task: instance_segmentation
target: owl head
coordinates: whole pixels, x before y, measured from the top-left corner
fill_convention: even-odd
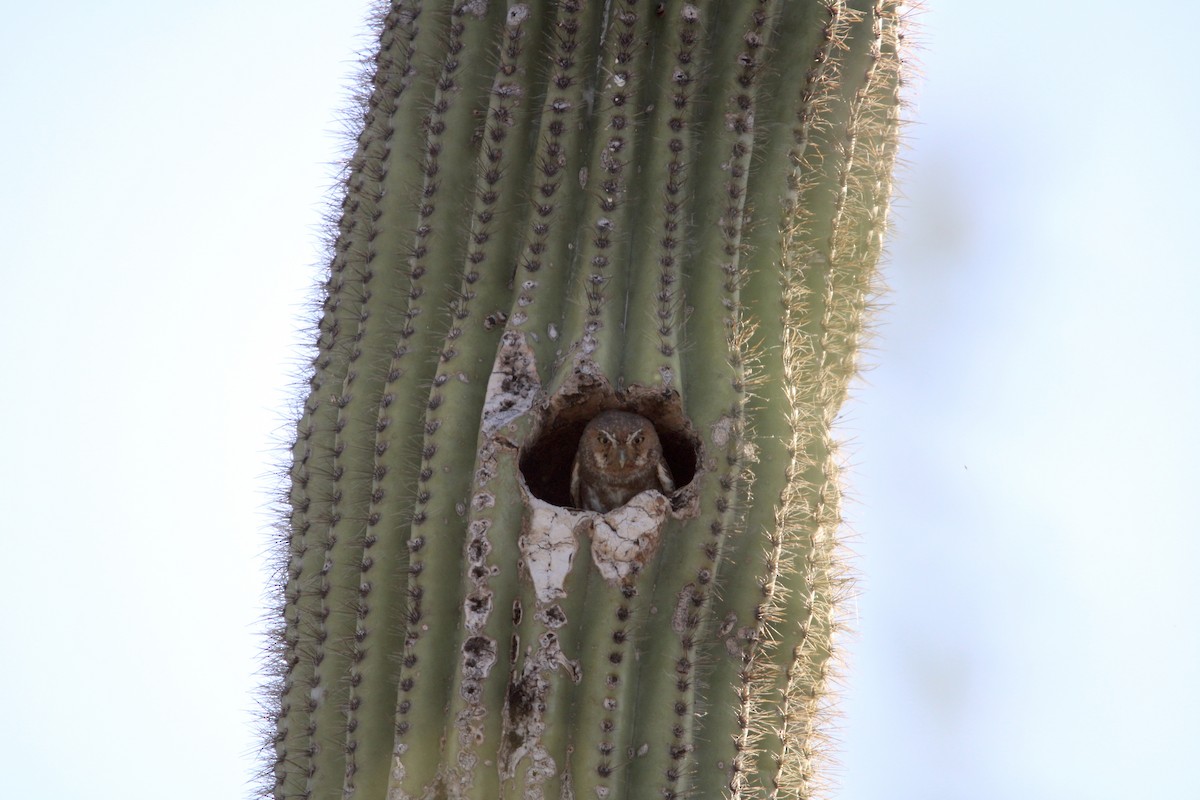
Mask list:
[[[609,409],[591,420],[584,429],[581,447],[592,458],[594,467],[609,474],[617,474],[642,471],[656,466],[662,458],[661,445],[652,423],[646,418],[636,414]]]

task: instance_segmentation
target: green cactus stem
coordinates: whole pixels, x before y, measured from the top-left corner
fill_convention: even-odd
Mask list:
[[[813,0],[525,2],[411,0],[385,5],[333,233],[308,383],[291,450],[278,582],[279,605],[264,796],[313,800],[392,800],[446,798],[805,798],[818,794],[841,600],[850,584],[838,552],[839,482],[832,425],[852,380],[877,280],[900,117],[902,9],[896,2]],[[607,514],[571,508],[569,475],[581,432],[591,418],[611,407],[634,411],[654,423],[677,488],[668,498],[651,489]]]

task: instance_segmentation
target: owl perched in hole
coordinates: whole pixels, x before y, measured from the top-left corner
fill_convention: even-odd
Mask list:
[[[653,425],[648,419],[637,414],[609,409],[593,418],[584,429],[572,468],[570,487],[572,501],[577,508],[604,513],[622,506],[636,495],[648,489],[654,489],[667,496],[675,488],[669,467],[664,460],[660,441]]]

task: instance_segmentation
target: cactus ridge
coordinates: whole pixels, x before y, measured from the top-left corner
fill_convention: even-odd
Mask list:
[[[839,450],[831,429],[857,367],[877,279],[897,138],[902,20],[895,2],[830,0],[722,2],[398,0],[383,4],[333,233],[307,391],[291,444],[273,669],[277,677],[266,776],[274,798],[401,800],[408,798],[809,798],[821,792],[842,600],[853,589],[839,551]],[[657,426],[680,491],[636,509],[660,508],[655,529],[617,527],[569,506],[568,471],[587,414],[614,407],[638,409]]]
[[[287,795],[303,794],[315,769],[313,757],[319,746],[316,716],[322,687],[317,665],[323,661],[325,639],[324,557],[327,546],[321,534],[334,520],[335,447],[327,435],[336,429],[339,410],[333,387],[345,381],[355,349],[347,332],[355,329],[369,277],[370,249],[363,244],[375,238],[382,191],[380,177],[386,168],[393,128],[385,108],[366,109],[356,151],[350,159],[342,216],[332,248],[333,256],[319,326],[309,396],[298,424],[292,473],[292,537],[288,584],[285,590],[285,648],[286,672],[283,680],[274,791]],[[404,59],[405,49],[394,14],[384,21],[378,60]],[[389,97],[403,90],[403,72],[388,64],[374,71],[372,96]]]
[[[667,14],[648,49],[666,55],[652,60],[650,77],[644,83],[643,97],[638,97],[639,106],[645,108],[644,162],[639,171],[639,179],[662,190],[657,192],[634,193],[631,204],[631,239],[628,262],[632,269],[631,284],[622,321],[626,332],[621,371],[632,383],[675,385],[679,375],[679,330],[682,299],[679,290],[679,278],[688,228],[685,216],[691,143],[690,126],[696,77],[693,73],[702,45],[701,10],[694,5],[685,5],[676,13]],[[659,86],[672,86],[669,97],[654,96]]]
[[[760,562],[762,577],[757,587],[743,584],[741,593],[728,596],[734,613],[752,624],[742,632],[736,688],[741,727],[736,743],[735,764],[740,764],[730,788],[732,797],[757,795],[769,781],[770,764],[790,737],[784,701],[773,692],[773,682],[779,670],[777,652],[794,639],[787,631],[787,617],[779,611],[787,598],[803,590],[796,579],[804,564],[802,554],[794,552],[788,525],[804,514],[795,501],[795,482],[800,478],[793,461],[805,457],[805,443],[797,432],[796,417],[806,409],[794,392],[803,385],[795,368],[798,349],[792,345],[801,308],[779,266],[795,247],[786,237],[763,242],[757,230],[751,236],[751,250],[775,266],[771,271],[760,271],[747,282],[747,293],[758,303],[779,293],[781,275],[784,298],[782,316],[760,319],[763,338],[782,343],[767,355],[768,372],[782,376],[780,381],[759,385],[747,411],[751,427],[785,430],[782,436],[759,439],[759,459],[752,467],[754,487],[763,496],[780,498],[774,505],[756,504],[744,520],[748,534],[734,558]],[[763,158],[776,158],[791,166],[784,185],[773,189],[769,197],[756,196],[756,206],[767,219],[776,215],[785,225],[796,209],[787,207],[788,189],[807,175],[809,151],[808,127],[816,114],[833,115],[828,99],[841,83],[837,61],[829,58],[834,49],[843,46],[856,16],[842,5],[829,3],[807,27],[816,35],[814,57],[794,66],[807,71],[786,81],[801,88],[791,96],[787,115],[795,121],[790,149],[786,137],[777,137],[766,145],[780,148],[778,157],[766,153]],[[781,471],[773,465],[788,465]]]
[[[578,266],[570,292],[577,302],[568,308],[565,333],[576,349],[576,358],[587,358],[597,363],[605,374],[614,375],[619,371],[620,351],[615,337],[602,332],[622,330],[629,279],[628,249],[631,223],[628,183],[638,155],[640,137],[633,135],[639,113],[638,102],[641,86],[645,81],[649,49],[646,45],[651,18],[642,4],[634,0],[614,0],[605,10],[608,16],[599,69],[593,77],[595,134],[591,141],[585,180],[581,177],[586,199],[578,245]]]
[[[711,3],[684,6],[666,20],[662,49],[669,53],[653,83],[671,87],[670,96],[653,104],[647,137],[652,147],[644,179],[663,190],[644,196],[645,236],[649,241],[645,268],[636,273],[631,294],[623,372],[635,382],[673,387],[680,385],[683,299],[679,286],[690,233],[686,212],[692,154],[692,125],[697,64],[703,57],[703,20],[712,11]],[[668,530],[663,563],[676,565],[666,573],[663,587],[684,585],[677,598],[656,589],[652,601],[661,607],[673,608],[671,633],[656,641],[643,637],[644,658],[655,666],[640,676],[634,718],[642,739],[629,744],[634,755],[628,777],[630,785],[654,787],[655,794],[671,799],[688,793],[696,690],[696,646],[720,541],[708,543],[702,519],[694,527],[699,537],[682,524]],[[679,554],[674,544],[696,538],[707,546],[692,545]],[[716,499],[716,505],[730,504],[731,485]]]
[[[568,307],[563,332],[573,354],[562,366],[560,382],[585,358],[607,375],[619,375],[624,337],[615,333],[623,330],[634,258],[629,256],[633,221],[629,182],[642,149],[640,137],[633,135],[641,112],[639,101],[649,65],[653,17],[637,0],[616,0],[605,9],[608,16],[597,73],[593,75],[595,124],[583,188],[585,203],[578,241],[578,266],[569,291],[575,302]],[[634,712],[634,662],[628,650],[636,623],[638,590],[632,583],[614,591],[594,572],[586,585],[587,613],[580,638],[580,672],[592,678],[583,684],[573,703],[578,731],[570,760],[570,791],[576,796],[624,796],[626,770],[618,768],[631,741],[630,721]]]
[[[812,397],[803,396],[819,365],[801,332],[807,308],[803,275],[806,266],[798,256],[805,229],[798,222],[805,214],[800,198],[805,189],[813,187],[810,175],[816,171],[810,149],[814,123],[822,111],[828,111],[829,93],[820,91],[837,80],[838,62],[831,58],[834,48],[844,48],[853,16],[847,19],[842,8],[831,6],[824,47],[806,77],[801,105],[793,131],[789,162],[794,165],[781,214],[783,237],[779,261],[785,296],[782,338],[783,384],[790,408],[786,485],[775,513],[775,529],[780,532],[767,559],[790,566],[800,579],[798,591],[773,595],[763,617],[780,624],[798,620],[791,659],[784,669],[763,670],[759,691],[775,698],[779,712],[762,723],[776,726],[759,734],[760,741],[771,741],[769,768],[774,771],[765,782],[771,798],[813,795],[816,758],[827,750],[821,746],[825,709],[817,705],[827,688],[828,648],[834,629],[832,612],[847,584],[829,534],[837,523],[837,497],[825,498],[824,491],[837,486],[826,471],[819,482],[808,481],[806,473],[812,469],[827,470],[835,464],[824,429],[813,429]],[[809,444],[815,434],[825,447],[826,459],[816,464]],[[763,637],[766,656],[780,650],[787,637]],[[811,536],[814,546],[805,553],[804,536]],[[773,696],[771,680],[784,685]],[[791,609],[798,604],[804,609],[799,615]]]
[[[778,34],[777,25],[780,21],[775,3],[762,3],[748,13],[741,47],[736,54],[736,89],[726,112],[726,126],[732,130],[733,138],[729,158],[729,180],[726,185],[726,203],[722,218],[725,240],[722,250],[727,259],[721,264],[728,293],[736,296],[735,321],[739,322],[743,314],[743,290],[751,275],[745,225],[748,212],[747,201],[751,191],[752,158],[760,141],[757,131],[759,115],[768,101],[764,89],[768,68],[763,62],[766,50]],[[746,653],[752,649],[760,633],[752,624],[759,616],[748,614],[743,607],[737,634],[740,644],[739,672],[732,684],[736,687],[732,749],[721,755],[728,766],[728,789],[731,797],[741,797],[752,765],[753,740],[749,736],[755,708],[746,680],[751,668]],[[758,579],[761,592],[768,592],[775,582],[774,565],[768,562],[763,576]],[[744,517],[739,520],[737,542],[753,540],[747,533],[752,530]],[[712,691],[720,692],[723,686],[717,681]],[[750,483],[753,491],[761,491],[755,483]],[[721,676],[718,666],[715,677]]]
[[[430,537],[421,574],[423,619],[431,634],[416,638],[414,675],[430,672],[419,667],[426,656],[422,644],[434,655],[452,645],[431,639],[436,632],[454,633],[454,618],[461,613],[466,631],[456,669],[445,671],[435,693],[417,681],[401,684],[403,698],[396,726],[409,724],[422,707],[437,717],[447,703],[455,726],[447,732],[447,751],[455,754],[445,773],[432,776],[411,770],[406,776],[405,788],[415,792],[431,781],[442,781],[462,792],[476,783],[477,746],[485,738],[486,698],[490,686],[492,705],[502,699],[485,680],[498,658],[499,641],[489,623],[497,595],[511,604],[511,593],[505,587],[491,588],[489,554],[493,546],[489,520],[479,514],[492,506],[492,494],[482,487],[471,492],[477,442],[475,432],[492,362],[478,354],[494,351],[499,333],[479,309],[500,308],[510,300],[507,280],[517,244],[515,235],[493,225],[497,201],[515,191],[513,181],[523,178],[519,171],[509,168],[516,151],[507,144],[510,133],[523,139],[528,116],[517,107],[526,97],[502,77],[532,67],[522,46],[528,13],[513,13],[515,6],[508,11],[499,60],[499,76],[490,89],[491,99],[483,134],[467,254],[459,294],[453,303],[451,327],[440,356],[426,419],[425,448],[438,448],[446,454],[428,483],[437,485],[417,506],[434,522],[469,515],[465,541],[447,536]],[[438,613],[448,614],[450,620],[437,622]],[[495,720],[490,723],[495,748]],[[471,566],[461,575],[463,560]]]
[[[822,165],[816,164],[820,148],[796,156],[799,204],[784,213],[795,225],[784,227],[782,274],[787,298],[782,355],[791,434],[786,486],[775,512],[774,529],[779,532],[778,562],[789,567],[794,591],[777,595],[763,616],[778,621],[778,635],[764,640],[763,655],[772,667],[762,671],[761,692],[779,712],[772,717],[759,717],[763,730],[759,738],[773,768],[763,770],[770,797],[810,796],[821,790],[819,756],[828,751],[825,731],[830,714],[831,676],[835,668],[831,644],[841,624],[836,611],[853,586],[838,554],[837,530],[841,523],[837,447],[830,430],[855,370],[867,300],[879,290],[873,283],[880,238],[878,192],[889,183],[893,157],[862,146],[896,125],[898,83],[890,61],[880,57],[885,48],[895,49],[897,19],[878,3],[865,13],[851,17],[851,36],[866,38],[865,64],[847,58],[841,82],[853,79],[849,69],[862,69],[859,86],[846,110],[844,134],[833,139],[841,167],[832,173],[833,187],[822,188]],[[813,193],[828,192],[836,198],[832,229],[822,249],[812,249]],[[814,338],[807,334],[804,320],[820,320]],[[823,286],[823,295],[816,295],[813,283]]]
[[[546,363],[552,358],[562,333],[562,308],[555,304],[564,294],[574,242],[566,227],[571,214],[580,204],[568,185],[577,178],[570,168],[581,145],[585,106],[580,96],[584,64],[594,56],[588,42],[580,35],[589,21],[583,0],[565,0],[557,5],[548,39],[549,45],[548,62],[550,66],[532,163],[526,229],[515,278],[517,293],[508,316],[509,326],[528,333],[538,354],[538,363]],[[596,7],[589,9],[594,17]]]
[[[367,742],[364,749],[377,746],[381,724],[365,716],[357,689],[364,673],[360,669],[371,651],[364,645],[372,630],[362,624],[374,602],[372,581],[362,579],[362,571],[387,553],[363,553],[378,538],[371,535],[378,500],[403,505],[402,517],[417,518],[403,495],[393,498],[375,480],[379,474],[415,472],[422,451],[398,424],[394,429],[388,418],[429,371],[422,359],[405,358],[411,350],[421,351],[437,338],[430,328],[413,324],[424,312],[448,303],[446,287],[425,279],[422,259],[456,251],[457,243],[450,237],[430,242],[431,232],[450,212],[437,213],[440,188],[448,184],[452,194],[464,179],[441,171],[438,126],[445,96],[454,94],[453,79],[432,89],[420,79],[421,70],[441,66],[419,62],[404,71],[415,91],[405,91],[394,105],[393,121],[426,109],[427,134],[422,135],[392,121],[390,128],[402,131],[402,138],[391,145],[424,154],[422,158],[387,159],[366,176],[379,184],[380,201],[369,211],[373,225],[366,238],[362,298],[347,374],[338,400],[339,416],[335,430],[335,479],[346,480],[346,489],[335,488],[334,498],[340,503],[332,515],[322,574],[331,577],[320,588],[322,619],[329,623],[318,639],[329,644],[319,656],[323,704],[312,729],[313,744],[323,750],[322,767],[309,774],[306,791],[320,798],[355,786],[360,763],[359,742]],[[413,9],[407,20],[424,22],[407,36],[418,50],[434,41],[452,39],[461,28],[454,13],[438,15]],[[407,250],[410,269],[378,268],[375,264]],[[390,558],[383,563],[398,567],[403,559]],[[384,707],[393,708],[396,700],[389,699]]]
[[[407,319],[394,355],[394,409],[404,425],[393,435],[404,452],[388,470],[388,482],[417,487],[409,522],[407,573],[402,616],[403,642],[399,660],[399,699],[393,708],[395,741],[392,758],[406,751],[411,732],[441,724],[453,672],[432,667],[429,652],[446,652],[455,629],[457,573],[446,568],[461,554],[461,539],[441,533],[463,495],[471,471],[455,455],[473,450],[474,437],[459,443],[471,414],[470,405],[447,402],[462,382],[447,366],[456,362],[463,322],[470,317],[467,299],[472,269],[466,268],[472,244],[455,233],[462,215],[461,198],[470,196],[477,184],[473,162],[456,155],[474,144],[474,108],[491,93],[485,66],[493,61],[495,9],[471,2],[453,4],[437,42],[434,90],[421,127],[426,133],[414,242],[410,255],[410,286]],[[437,761],[411,759],[403,780],[420,785],[430,782],[437,773]],[[448,263],[459,278],[458,293],[443,271]],[[466,380],[481,378],[472,364],[463,374]],[[413,407],[427,410],[421,416],[403,413]],[[453,424],[442,426],[448,414]]]

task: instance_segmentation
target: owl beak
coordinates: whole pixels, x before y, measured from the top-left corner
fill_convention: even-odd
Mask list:
[[[621,449],[618,454],[619,466],[622,470],[625,466],[627,458],[627,454],[625,450]]]

